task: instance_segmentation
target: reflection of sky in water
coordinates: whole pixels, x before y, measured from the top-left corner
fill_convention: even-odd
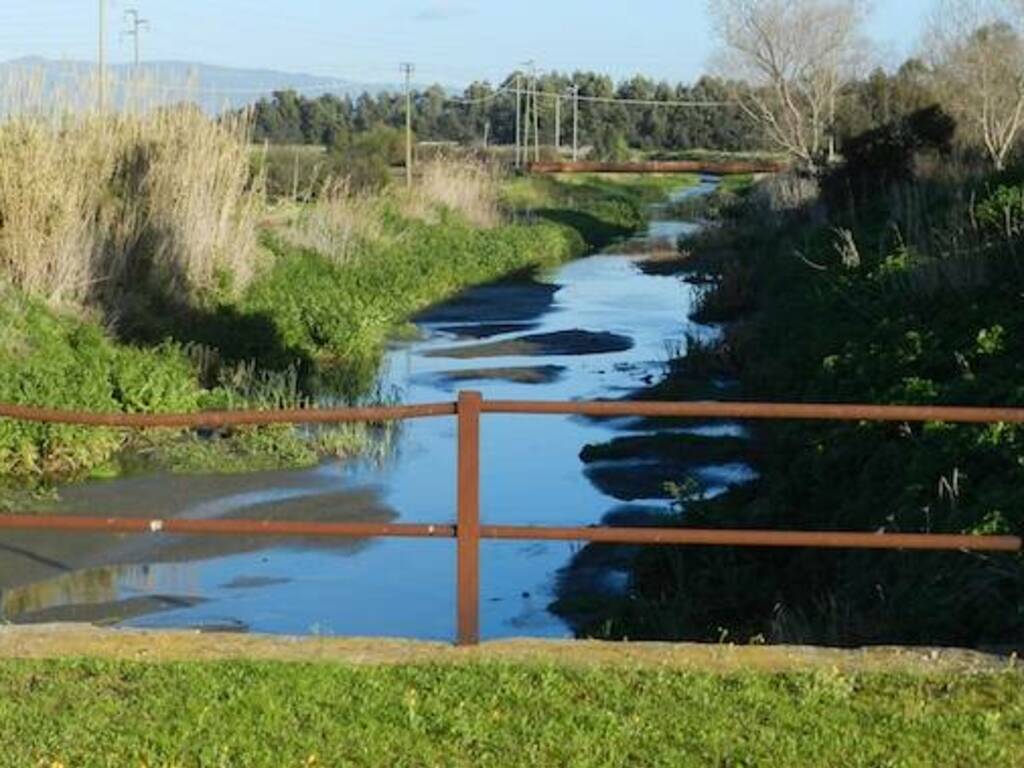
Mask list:
[[[113,601],[141,594],[169,593],[204,598],[205,602],[128,621],[137,626],[239,625],[265,632],[411,636],[450,639],[454,620],[454,542],[380,539],[356,550],[286,546],[186,563],[85,570],[5,593],[3,605],[39,610],[64,603]],[[558,287],[552,309],[537,320],[533,333],[580,330],[611,332],[631,338],[635,346],[624,352],[571,356],[456,359],[424,356],[425,351],[480,343],[438,330],[454,323],[425,324],[425,339],[396,346],[388,355],[382,384],[409,403],[451,400],[453,385],[440,374],[458,370],[556,365],[565,369],[554,381],[532,384],[497,380],[475,381],[468,385],[492,398],[549,400],[616,397],[662,378],[671,349],[684,345],[687,332],[704,336],[718,332],[686,322],[696,288],[674,277],[644,275],[630,257],[608,253],[571,262],[540,278]],[[550,525],[593,524],[619,504],[587,481],[579,455],[582,446],[614,437],[617,422],[564,417],[487,415],[481,425],[482,511],[484,522]],[[287,488],[271,486],[227,494],[182,511],[184,516],[207,517],[248,509],[256,517],[262,504],[362,487],[381,490],[383,501],[408,522],[453,521],[455,504],[455,419],[411,421],[402,428],[395,458],[382,467],[368,463],[333,464],[305,473],[294,473]],[[545,609],[553,597],[554,577],[579,545],[557,542],[484,542],[482,546],[482,630],[486,637],[517,635],[562,636],[569,630]],[[747,466],[702,467],[694,473],[713,490],[756,477]],[[724,423],[679,426],[679,432],[711,436],[744,436],[742,426]],[[673,238],[694,228],[689,222],[654,221],[650,235]],[[488,338],[488,342],[516,338],[522,330]],[[624,574],[609,571],[609,583],[622,581]]]

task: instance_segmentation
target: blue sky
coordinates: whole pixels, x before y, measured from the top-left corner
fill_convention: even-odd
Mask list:
[[[398,80],[398,61],[409,60],[417,64],[417,81],[460,85],[477,78],[496,79],[530,57],[546,69],[595,69],[619,78],[638,72],[672,80],[691,80],[703,70],[713,46],[704,0],[497,0],[119,0],[108,0],[111,25],[108,50],[112,61],[128,59],[131,45],[118,35],[124,10],[133,6],[152,22],[152,30],[144,34],[143,50],[145,58],[191,60],[231,66],[262,67],[374,82]],[[95,58],[98,0],[0,0],[0,60],[30,55],[72,59]],[[867,29],[889,63],[912,51],[932,0],[877,0]]]

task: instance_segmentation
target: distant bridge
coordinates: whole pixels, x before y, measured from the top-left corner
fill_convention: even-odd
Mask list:
[[[612,162],[593,162],[589,161],[567,162],[535,162],[527,164],[527,172],[539,174],[570,173],[628,173],[645,174],[668,173],[699,173],[717,175],[756,174],[777,173],[787,170],[788,166],[783,162],[734,160],[722,161],[700,160],[678,161]]]

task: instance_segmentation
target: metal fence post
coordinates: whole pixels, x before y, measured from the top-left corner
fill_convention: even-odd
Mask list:
[[[480,470],[480,434],[479,427],[482,397],[478,391],[459,392],[457,409],[458,417],[458,448],[457,545],[457,645],[476,645],[479,641],[479,592],[480,492],[479,488]]]

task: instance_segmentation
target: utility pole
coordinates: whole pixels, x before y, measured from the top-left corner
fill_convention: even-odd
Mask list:
[[[530,150],[530,132],[531,110],[531,97],[534,97],[533,107],[535,115],[535,61],[531,59],[522,64],[526,69],[529,74],[525,102],[526,106],[526,110],[523,116],[523,123],[524,127],[523,132],[524,137],[522,153],[522,159],[523,163],[529,162]]]
[[[412,186],[413,157],[412,144],[412,108],[411,79],[415,69],[414,64],[406,62],[401,64],[401,70],[405,77],[406,115],[406,184],[408,188]]]
[[[132,8],[125,11],[125,21],[129,24],[129,28],[122,34],[133,38],[134,48],[134,70],[137,76],[141,62],[140,47],[141,32],[149,29],[149,21],[141,17],[137,9]]]
[[[557,92],[555,99],[555,120],[554,139],[556,155],[560,156],[561,140],[561,105],[562,95]]]
[[[516,98],[515,113],[515,166],[520,168],[521,160],[520,156],[521,134],[521,125],[520,121],[521,105],[521,74],[517,72],[515,78],[515,94]]]
[[[527,79],[527,89],[525,95],[525,112],[523,116],[523,134],[522,165],[529,163],[530,147],[530,123],[531,101],[531,81]]]
[[[98,0],[98,54],[97,58],[98,78],[98,108],[101,115],[105,112],[105,103],[106,99],[105,88],[106,63],[105,58],[106,18],[106,0]]]
[[[579,87],[577,83],[572,86],[573,100],[573,147],[572,158],[573,162],[577,162],[578,158],[579,119]]]
[[[540,159],[539,109],[538,92],[539,86],[539,82],[534,72],[533,81],[533,115],[534,145],[535,149],[534,154],[534,161],[538,163]]]
[[[534,60],[528,60],[522,64],[529,73],[529,78],[527,82],[527,90],[525,96],[525,113],[523,116],[522,144],[520,165],[526,164],[529,160],[530,138],[530,125],[531,95],[534,89],[534,80],[535,64]]]

